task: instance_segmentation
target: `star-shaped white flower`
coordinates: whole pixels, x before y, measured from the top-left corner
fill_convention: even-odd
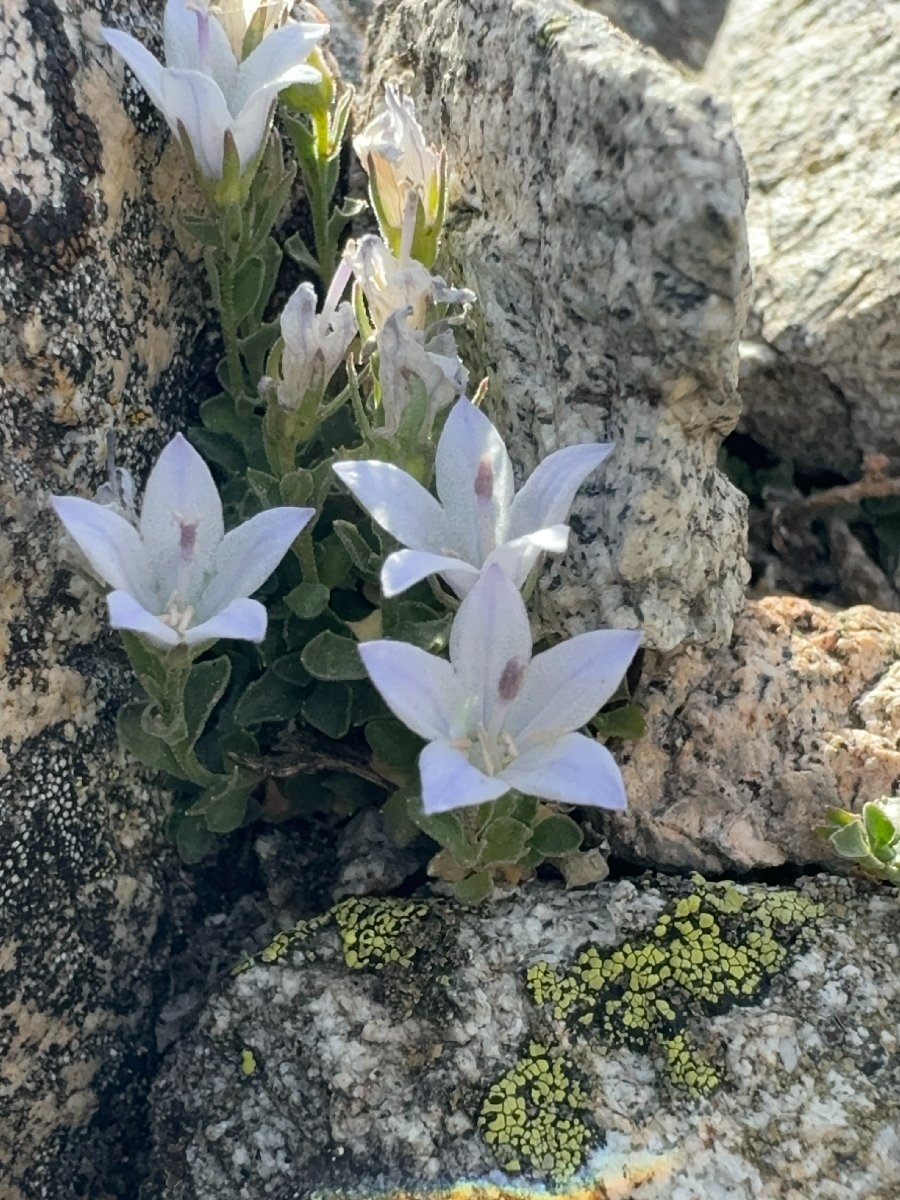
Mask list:
[[[515,494],[512,466],[502,438],[487,417],[465,397],[453,407],[438,443],[436,455],[436,499],[408,473],[391,464],[377,461],[338,462],[333,469],[375,521],[407,548],[390,554],[384,565],[381,579],[384,596],[395,596],[431,574],[439,573],[458,596],[465,596],[485,567],[497,562],[520,588],[542,552],[563,553],[568,545],[569,527],[564,523],[581,482],[611,453],[612,444],[580,444],[555,451],[539,464],[519,493]]]
[[[595,740],[576,731],[588,722],[615,691],[639,646],[641,634],[633,631],[598,631],[581,634],[534,657],[526,607],[516,586],[496,564],[484,572],[461,605],[451,629],[449,662],[407,643],[383,640],[362,643],[358,649],[373,683],[397,717],[428,742],[419,759],[424,811],[431,814],[496,800],[512,789],[549,801],[622,809],[627,804],[620,771],[609,752]]]
[[[315,511],[311,508],[281,507],[265,511],[225,534],[221,501],[210,472],[196,450],[179,434],[164,448],[147,481],[137,527],[109,505],[74,497],[52,497],[52,506],[88,562],[93,576],[112,589],[107,596],[111,627],[136,632],[160,647],[199,643],[225,637],[261,642],[266,633],[267,615],[263,604],[248,598],[267,580]]]
[[[253,163],[265,141],[274,100],[279,92],[293,83],[319,83],[321,74],[304,61],[315,45],[329,31],[326,24],[291,23],[270,32],[244,61],[238,62],[223,25],[210,13],[208,0],[167,0],[164,16],[165,67],[135,38],[121,31],[101,27],[102,36],[130,67],[179,140],[186,135],[201,174],[214,181],[223,177],[226,134],[233,140],[243,174]]]

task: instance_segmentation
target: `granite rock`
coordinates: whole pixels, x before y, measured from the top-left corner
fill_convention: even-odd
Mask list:
[[[826,468],[852,476],[868,452],[900,456],[900,371],[896,347],[900,294],[896,266],[900,251],[894,199],[900,182],[900,109],[894,85],[900,71],[900,33],[895,5],[881,0],[743,0],[732,5],[706,69],[705,81],[717,95],[730,99],[752,181],[748,219],[755,286],[741,366],[742,428],[770,449],[809,472]]]
[[[0,60],[0,362],[0,825],[0,1192],[6,1200],[87,1195],[99,1200],[128,1176],[137,1139],[124,1143],[121,1115],[131,1107],[130,1130],[135,1132],[154,1055],[153,1010],[166,981],[168,947],[173,934],[172,876],[177,874],[161,830],[170,801],[116,747],[114,712],[132,686],[96,598],[62,566],[58,526],[47,505],[50,491],[89,495],[103,479],[106,433],[119,435],[120,457],[139,477],[174,427],[184,427],[196,371],[188,363],[198,336],[201,276],[173,231],[175,200],[190,201],[186,178],[162,121],[99,40],[100,8],[84,0],[14,0],[4,5],[4,37]],[[120,4],[109,22],[144,29],[147,5]]]
[[[696,70],[703,66],[720,24],[728,7],[728,0],[579,0],[583,7],[601,14],[636,40],[654,49],[666,58]]]
[[[377,6],[370,26],[368,101],[373,104],[385,79],[408,77],[427,136],[445,141],[453,173],[445,267],[479,297],[470,362],[491,376],[490,410],[508,437],[513,457],[526,472],[556,446],[587,440],[614,440],[617,452],[583,490],[574,510],[575,545],[543,581],[540,602],[546,623],[573,631],[605,625],[643,628],[648,644],[667,651],[684,642],[727,644],[745,585],[746,503],[715,467],[718,446],[739,417],[734,379],[748,284],[742,162],[727,116],[719,104],[598,17],[562,0],[401,0]]]
[[[900,615],[862,606],[833,613],[794,597],[771,597],[749,603],[736,624],[731,647],[715,652],[690,648],[673,655],[647,655],[636,699],[648,722],[647,735],[622,752],[630,808],[603,823],[615,851],[625,857],[653,864],[720,872],[830,861],[828,849],[815,833],[829,804],[858,810],[864,802],[894,792],[900,779],[900,752],[896,746],[900,721]]]
[[[642,1200],[803,1200],[854,1196],[893,1200],[900,1182],[900,1091],[897,1080],[900,917],[893,892],[823,876],[795,890],[646,878],[569,894],[537,884],[488,909],[462,911],[443,901],[351,900],[273,943],[266,956],[211,1000],[195,1031],[174,1051],[157,1083],[153,1111],[155,1178],[141,1200],[370,1200],[387,1195],[422,1200],[472,1195],[501,1200],[557,1188],[567,1195],[641,1196]]]

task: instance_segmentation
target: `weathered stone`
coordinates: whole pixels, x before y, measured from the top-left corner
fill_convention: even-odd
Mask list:
[[[617,854],[649,863],[718,872],[829,861],[829,849],[814,833],[829,805],[858,809],[864,801],[895,792],[900,776],[900,752],[897,747],[897,691],[900,686],[900,616],[864,606],[832,613],[797,598],[773,597],[749,604],[736,625],[731,647],[715,652],[688,649],[674,655],[646,657],[636,699],[648,721],[647,735],[622,753],[630,809],[605,823]]]
[[[900,1088],[897,1080],[900,919],[894,893],[823,877],[793,890],[646,879],[569,894],[537,885],[495,907],[464,912],[444,902],[347,900],[320,923],[308,923],[212,1000],[195,1033],[176,1050],[157,1083],[154,1111],[157,1173],[152,1200],[357,1200],[394,1195],[419,1200],[456,1195],[452,1185],[466,1183],[491,1200],[526,1194],[537,1184],[559,1185],[566,1194],[640,1195],[643,1200],[802,1200],[843,1195],[892,1200],[900,1183]]]
[[[678,61],[698,70],[704,63],[728,5],[728,0],[578,0],[587,9],[600,13],[636,40],[651,47],[670,60]]]
[[[809,470],[827,468],[854,474],[868,451],[900,455],[900,373],[896,345],[900,300],[897,270],[900,247],[894,200],[900,180],[900,110],[893,91],[900,69],[900,32],[895,5],[881,0],[743,0],[732,5],[708,65],[706,80],[715,93],[731,99],[752,182],[748,218],[755,283],[753,307],[742,364],[740,388],[745,407],[741,426],[773,451]]]
[[[562,0],[402,0],[376,7],[368,56],[370,104],[380,95],[383,80],[407,75],[427,136],[445,141],[453,173],[446,263],[453,277],[478,294],[475,364],[491,374],[491,410],[508,434],[512,455],[527,470],[557,445],[609,437],[618,448],[575,505],[576,543],[540,593],[544,619],[573,631],[600,625],[641,626],[649,645],[668,650],[685,641],[726,643],[745,586],[745,501],[715,467],[716,450],[739,416],[734,377],[748,281],[740,154],[722,109],[654,55],[649,55],[602,19]]]
[[[153,1010],[166,978],[171,919],[172,854],[164,848],[162,825],[170,800],[118,752],[114,730],[115,710],[131,686],[112,637],[102,631],[101,604],[61,566],[59,530],[47,504],[50,491],[89,494],[102,480],[106,431],[118,432],[122,459],[139,475],[174,425],[184,427],[196,372],[187,362],[198,334],[202,278],[173,229],[176,200],[190,202],[187,180],[163,123],[132,81],[123,88],[123,71],[98,40],[98,7],[78,0],[14,0],[4,5],[4,38],[0,54],[0,361],[0,825],[0,1191],[5,1199],[107,1195],[134,1165],[121,1139],[124,1118],[136,1129],[153,1053]],[[116,24],[146,24],[146,5],[119,6]]]
[[[342,76],[349,84],[358,85],[362,74],[362,60],[365,44],[366,26],[374,5],[374,0],[316,0],[315,6],[327,19],[330,25],[328,48],[338,61]]]

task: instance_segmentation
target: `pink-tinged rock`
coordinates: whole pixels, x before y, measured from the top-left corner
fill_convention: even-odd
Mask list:
[[[794,597],[772,597],[746,604],[727,650],[648,656],[636,698],[648,721],[648,734],[634,745],[623,767],[630,808],[626,813],[604,819],[616,853],[661,865],[718,871],[833,861],[814,831],[829,804],[858,809],[863,802],[893,792],[900,777],[900,663],[900,615],[862,606],[834,613]]]

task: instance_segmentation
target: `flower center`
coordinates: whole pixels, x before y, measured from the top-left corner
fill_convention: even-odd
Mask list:
[[[190,627],[194,616],[194,608],[180,597],[177,592],[174,592],[167,603],[165,612],[159,616],[160,620],[180,635],[184,635]]]

